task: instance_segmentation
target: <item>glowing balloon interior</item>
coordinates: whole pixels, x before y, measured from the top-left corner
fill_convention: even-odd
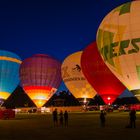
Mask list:
[[[97,42],[93,42],[85,48],[82,54],[81,59],[81,65],[83,72],[85,76],[89,82],[97,92],[102,98],[106,104],[112,104],[117,97],[126,89],[117,78],[116,78],[105,64],[102,59],[98,51],[96,43]]]
[[[140,89],[140,11],[139,13],[140,7],[140,1],[133,1],[124,4],[118,7],[113,10],[104,18],[99,27],[97,34],[97,40],[98,48],[102,57],[104,61],[110,69],[123,84],[130,90],[135,90],[135,91]],[[136,96],[140,96],[140,92],[135,92]]]
[[[56,91],[60,84],[61,80],[61,63],[55,59],[47,55],[39,54],[38,54],[26,59],[25,59],[21,65],[20,70],[20,77],[22,85],[24,89],[27,94],[33,101],[36,105],[38,107],[40,107],[44,105]]]
[[[68,56],[64,61],[61,68],[62,76],[62,78],[66,86],[75,97],[79,99],[85,99],[82,101],[87,101],[89,99],[93,98],[96,94],[96,92],[88,82],[85,78],[82,72],[81,67],[81,63],[80,65],[82,51],[81,51],[74,53]]]
[[[13,53],[8,51],[0,50],[0,99],[2,99],[6,100],[9,96],[14,90],[17,86],[19,82],[19,67],[21,63],[21,61],[20,57]]]

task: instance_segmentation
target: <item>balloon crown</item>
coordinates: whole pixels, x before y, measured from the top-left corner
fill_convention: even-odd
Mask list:
[[[33,57],[51,57],[49,55],[43,54],[37,54],[33,55]]]

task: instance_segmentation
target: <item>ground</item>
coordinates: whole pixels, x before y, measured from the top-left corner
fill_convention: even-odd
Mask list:
[[[69,116],[69,126],[67,127],[54,127],[53,125],[52,118],[51,114],[17,114],[15,119],[11,120],[0,120],[0,140],[53,140],[123,140],[135,140],[139,139],[140,135],[140,114],[138,111],[137,114],[137,122],[136,120],[137,127],[134,129],[124,127],[129,123],[128,112],[119,112],[107,113],[106,118],[106,124],[105,128],[101,128],[100,125],[99,116],[99,112],[94,112],[90,111],[92,112],[80,113],[70,113]]]

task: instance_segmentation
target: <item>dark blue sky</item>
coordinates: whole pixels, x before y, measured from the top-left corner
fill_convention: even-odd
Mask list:
[[[36,0],[30,1],[32,0],[20,0],[16,1],[12,0],[4,0],[0,2],[0,49],[8,50],[14,52],[20,56],[22,60],[32,55],[37,53],[41,53],[48,54],[62,61],[63,61],[65,57],[72,53],[83,49],[90,43],[96,39],[96,33],[99,25],[105,15],[110,11],[121,4],[132,0],[43,0],[45,1],[40,0],[36,1]],[[64,86],[61,86],[62,91]]]

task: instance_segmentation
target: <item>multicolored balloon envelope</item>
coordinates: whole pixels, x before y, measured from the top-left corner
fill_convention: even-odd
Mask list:
[[[13,53],[8,51],[0,50],[0,99],[5,100],[7,99],[17,86],[19,82],[19,67],[21,63],[21,61],[20,57]]]
[[[79,99],[79,101],[83,104],[85,104],[92,98],[96,95],[96,92],[88,82],[85,78],[82,72],[80,63],[81,59],[82,50],[78,52],[74,53],[70,55],[66,58],[65,59],[61,66],[62,78],[66,86],[69,90],[75,97],[75,98]]]
[[[36,54],[31,57],[24,60],[21,65],[20,70],[20,77],[23,88],[27,94],[33,101],[36,105],[38,107],[40,107],[44,105],[56,91],[60,84],[61,80],[61,63],[57,60],[47,55],[43,54]]]
[[[84,49],[84,50],[81,57],[81,64],[82,70],[85,76],[89,82],[94,88],[97,92],[102,98],[106,104],[112,104],[115,99],[126,89],[120,82],[112,73],[105,64],[102,59],[98,51],[97,46],[95,41],[94,43],[92,43]]]
[[[116,8],[109,13],[103,20],[99,27],[97,34],[97,40],[98,48],[102,57],[104,61],[117,78],[131,91],[140,99],[140,1],[138,0],[139,1],[134,1],[126,3]]]

